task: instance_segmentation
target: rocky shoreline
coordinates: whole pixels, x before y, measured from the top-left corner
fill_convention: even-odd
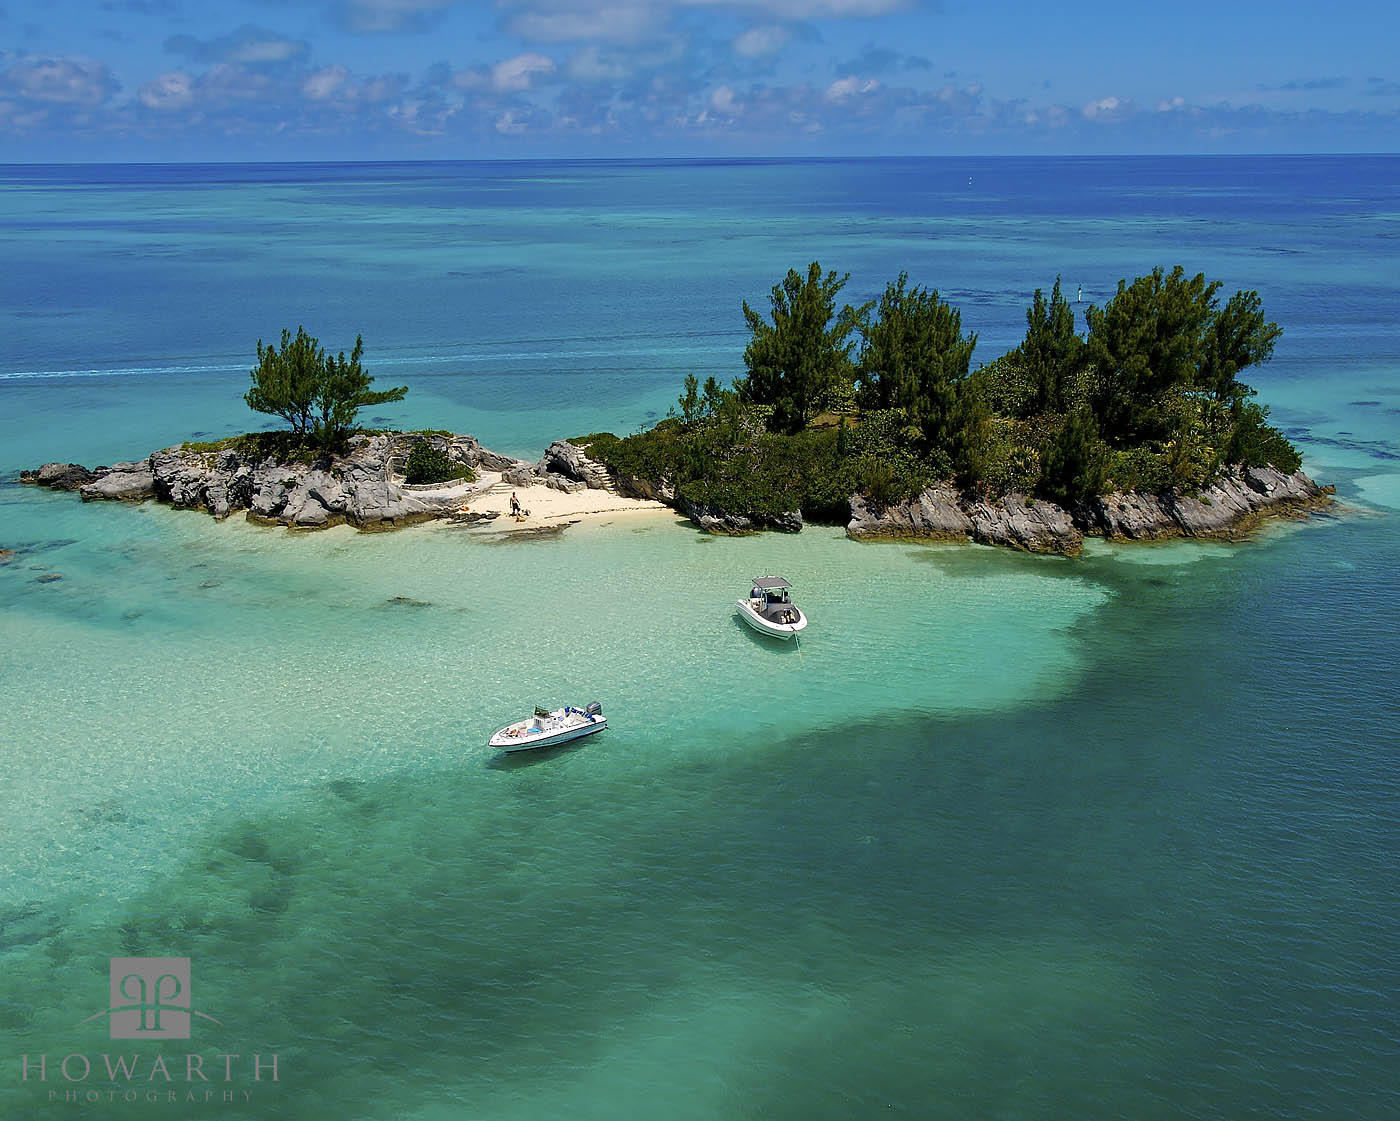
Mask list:
[[[859,495],[853,498],[848,535],[859,539],[899,539],[929,541],[968,541],[1007,546],[1035,553],[1078,555],[1085,536],[1099,536],[1112,540],[1155,541],[1183,537],[1236,540],[1246,536],[1263,518],[1300,514],[1329,505],[1336,488],[1319,486],[1300,470],[1287,475],[1271,467],[1237,467],[1197,494],[1132,492],[1105,494],[1070,511],[1056,504],[1013,493],[996,500],[973,500],[944,483],[930,488],[908,502],[880,509]]]
[[[212,451],[180,446],[159,450],[145,459],[89,469],[78,464],[48,463],[34,471],[21,472],[21,482],[78,493],[83,501],[114,500],[137,502],[153,499],[175,507],[203,510],[220,520],[242,510],[251,522],[313,530],[347,523],[361,530],[392,529],[456,515],[463,500],[464,483],[413,485],[403,481],[404,462],[412,445],[425,440],[454,463],[478,471],[498,472],[506,485],[523,487],[543,485],[572,493],[603,482],[581,471],[565,475],[555,468],[562,454],[565,468],[572,466],[562,444],[554,444],[538,464],[486,450],[473,436],[405,434],[353,437],[347,454],[323,457],[309,464],[248,455],[231,447]]]
[[[403,479],[403,464],[412,445],[425,440],[454,463],[479,471],[499,473],[501,483],[513,487],[547,486],[562,491],[604,490],[629,498],[659,501],[680,511],[700,528],[711,533],[742,534],[771,529],[798,533],[804,524],[800,512],[769,514],[722,510],[688,502],[665,482],[618,475],[568,441],[557,441],[534,463],[489,451],[472,436],[413,433],[354,437],[347,453],[307,463],[287,463],[226,448],[208,451],[185,446],[163,449],[144,459],[90,469],[74,464],[50,463],[21,475],[21,482],[78,493],[85,500],[155,501],[206,511],[219,520],[242,510],[250,521],[305,530],[347,523],[362,530],[384,530],[458,515],[465,491],[462,484],[409,485]],[[1238,539],[1265,517],[1306,512],[1329,504],[1334,488],[1319,486],[1299,470],[1287,475],[1270,467],[1234,469],[1197,494],[1132,492],[1105,495],[1073,510],[1014,492],[996,500],[972,498],[945,482],[932,486],[910,501],[883,507],[853,495],[847,535],[861,540],[970,541],[1040,553],[1076,555],[1087,534],[1118,540],[1159,540],[1176,537]]]

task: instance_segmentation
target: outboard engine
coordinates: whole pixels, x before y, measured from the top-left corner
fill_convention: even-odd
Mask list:
[[[602,714],[601,704],[595,701],[588,704],[585,709],[585,714],[589,716],[598,716]]]

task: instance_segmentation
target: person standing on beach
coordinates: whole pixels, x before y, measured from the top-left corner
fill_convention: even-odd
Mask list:
[[[510,496],[510,503],[511,513],[517,522],[521,520],[521,507],[516,494],[513,491]]]

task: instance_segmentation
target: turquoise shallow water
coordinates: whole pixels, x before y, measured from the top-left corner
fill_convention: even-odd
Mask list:
[[[5,571],[9,625],[25,659],[11,669],[11,760],[52,798],[49,815],[13,816],[37,834],[7,883],[23,897],[55,889],[75,875],[89,891],[110,874],[64,840],[100,800],[134,819],[121,859],[132,865],[135,846],[151,848],[136,878],[162,860],[170,838],[211,811],[338,777],[487,763],[483,733],[541,700],[607,699],[616,751],[666,767],[678,756],[742,751],[751,740],[842,723],[856,694],[875,710],[944,712],[1003,707],[1062,685],[1075,669],[1063,628],[1106,598],[1103,590],[1061,568],[1048,572],[1023,562],[953,576],[915,550],[853,548],[839,530],[818,528],[799,536],[719,542],[685,528],[672,514],[625,514],[608,524],[575,528],[559,541],[502,542],[501,535],[432,527],[369,537],[344,528],[309,537],[272,533],[241,523],[219,526],[164,508],[81,507],[70,499],[35,496],[48,528],[92,533],[94,519],[108,529],[94,549],[80,540],[40,542]],[[753,573],[771,568],[807,587],[806,608],[839,625],[776,651],[741,627],[731,607]],[[197,753],[209,788],[181,814],[163,778]],[[884,658],[891,635],[926,634],[893,668],[872,679],[868,667]],[[55,708],[75,714],[58,745],[51,733]],[[36,854],[59,865],[30,884]],[[36,578],[57,565],[63,580],[41,586]],[[115,772],[129,793],[106,795]]]
[[[1343,501],[1335,515],[1273,528],[1244,545],[1094,546],[1073,563],[972,548],[852,544],[834,528],[737,540],[703,538],[669,515],[637,515],[516,544],[442,527],[297,536],[150,506],[116,508],[0,485],[0,544],[21,551],[0,573],[0,1116],[472,1118],[1222,1117],[1379,1118],[1400,1113],[1397,705],[1397,603],[1395,278],[1374,263],[1395,228],[1395,162],[1321,160],[810,164],[14,172],[7,181],[7,247],[30,257],[42,283],[8,292],[0,416],[5,471],[51,458],[120,459],[207,427],[243,426],[240,307],[283,302],[298,265],[257,293],[251,278],[298,246],[319,282],[305,318],[373,318],[389,378],[412,383],[405,419],[463,429],[523,455],[572,430],[626,429],[667,406],[691,346],[701,369],[736,373],[735,309],[812,250],[874,283],[922,261],[965,286],[964,320],[990,340],[1015,340],[1019,293],[1069,261],[1130,274],[1168,252],[1261,294],[1288,333],[1279,357],[1255,382]],[[95,1103],[64,1104],[63,1055],[153,1052],[79,1020],[101,1009],[111,956],[189,956],[196,1004],[222,1021],[162,1046],[182,1076],[185,1051],[279,1054],[275,1086],[235,1067],[235,1101],[167,1101],[161,1078]],[[534,702],[597,699],[611,717],[607,733],[540,759],[503,762],[479,746],[491,730]],[[729,603],[758,571],[788,574],[813,622],[797,649],[768,646],[734,620]],[[470,226],[482,248],[457,247],[479,295],[507,251],[519,272],[465,327],[416,303],[444,264],[443,231]],[[345,313],[357,268],[397,278]],[[105,291],[76,283],[94,260],[130,281]],[[619,283],[654,314],[609,319]],[[48,1055],[47,1082],[21,1080],[24,1055]],[[596,293],[571,282],[594,266],[616,272]],[[160,293],[168,317],[135,314],[139,293]],[[474,361],[425,358],[422,339]],[[198,310],[209,342],[186,346]],[[508,305],[528,288],[555,300]]]

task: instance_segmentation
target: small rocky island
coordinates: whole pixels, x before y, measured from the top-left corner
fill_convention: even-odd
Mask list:
[[[205,511],[220,520],[240,511],[254,522],[310,530],[345,524],[367,531],[393,529],[437,519],[465,519],[485,488],[547,488],[571,494],[591,489],[672,506],[707,533],[800,532],[805,521],[799,510],[770,514],[698,504],[679,496],[670,481],[617,473],[569,441],[554,441],[536,463],[492,452],[471,435],[407,433],[354,436],[344,454],[326,455],[311,463],[258,458],[229,446],[216,451],[176,445],[139,460],[88,469],[72,463],[49,463],[21,474],[21,482],[78,493],[84,501],[153,499],[178,507]],[[994,500],[961,494],[951,482],[932,485],[910,500],[882,505],[861,494],[851,495],[846,530],[851,538],[941,542],[968,541],[1041,553],[1077,555],[1086,534],[1121,540],[1160,540],[1177,537],[1238,539],[1268,516],[1298,514],[1329,504],[1333,487],[1320,487],[1299,470],[1286,474],[1271,467],[1243,467],[1229,472],[1197,493],[1111,493],[1070,508],[1012,492]],[[415,445],[422,443],[480,476],[479,488],[456,481],[417,485],[404,482],[404,464]]]
[[[837,310],[835,300],[847,279],[811,261],[805,277],[794,269],[771,291],[771,322],[744,303],[751,339],[743,355],[747,374],[728,387],[688,374],[676,409],[649,429],[621,438],[606,432],[553,443],[535,464],[486,450],[474,437],[440,432],[365,433],[354,426],[360,408],[403,399],[407,386],[376,392],[360,363],[364,344],[332,356],[301,328],[270,347],[259,341],[247,405],[285,420],[292,430],[168,448],[140,460],[93,469],[52,462],[22,476],[25,482],[79,492],[83,499],[156,500],[225,517],[238,510],[254,521],[308,530],[342,524],[373,531],[444,518],[473,521],[501,516],[500,488],[609,491],[613,503],[664,503],[709,533],[800,532],[805,519],[843,525],[851,538],[978,542],[1040,553],[1076,555],[1086,534],[1125,540],[1241,537],[1265,517],[1318,509],[1335,493],[1302,474],[1300,455],[1238,374],[1269,360],[1282,330],[1265,317],[1257,292],[1239,291],[1221,305],[1219,283],[1177,267],[1123,282],[1105,306],[1084,309],[1089,333],[1083,337],[1057,279],[1048,299],[1036,289],[1021,345],[973,371],[969,364],[978,336],[963,333],[959,311],[902,273],[877,302]]]

